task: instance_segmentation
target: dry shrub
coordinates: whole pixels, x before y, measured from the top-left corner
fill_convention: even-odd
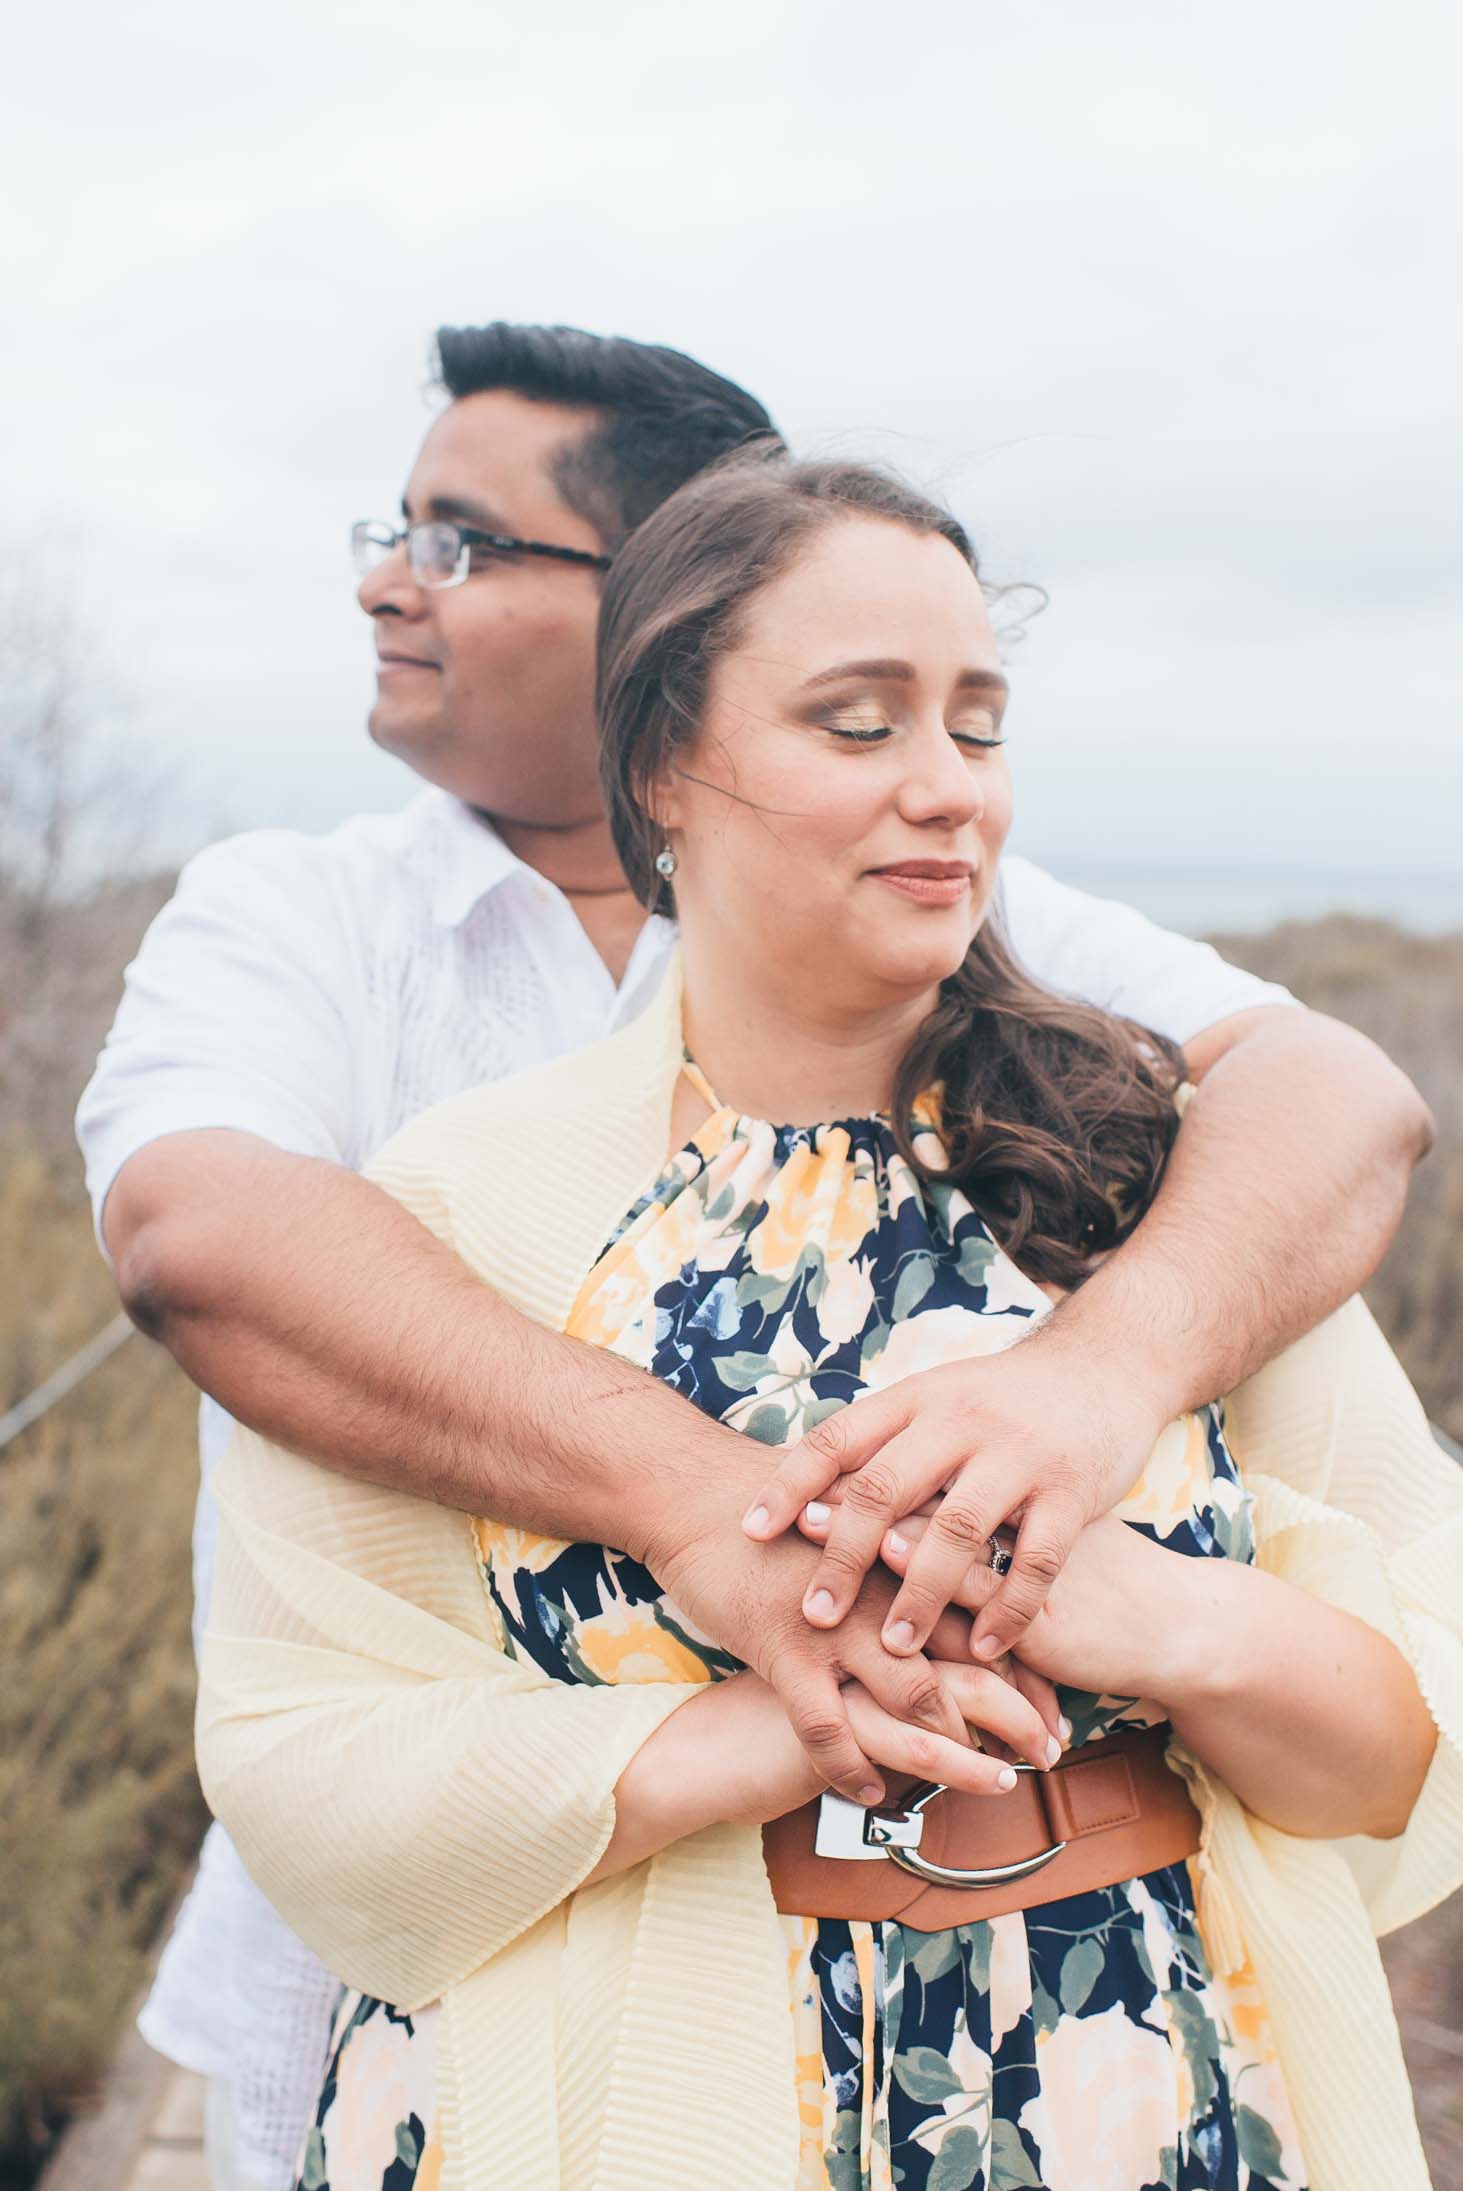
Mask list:
[[[1438,1144],[1417,1175],[1399,1236],[1367,1293],[1372,1307],[1396,1347],[1433,1420],[1457,1442],[1463,1443],[1463,935],[1419,936],[1375,920],[1337,915],[1323,921],[1286,924],[1264,935],[1214,939],[1228,957],[1288,986],[1308,1003],[1356,1026],[1376,1040],[1414,1080],[1435,1112]]]
[[[161,1351],[133,1338],[59,1407],[0,1455],[0,1661],[8,1671],[0,1696],[0,2184],[28,2182],[69,2102],[99,2076],[145,1974],[151,1945],[194,1857],[205,1817],[192,1766],[189,1528],[195,1489],[194,1394]],[[32,1152],[13,1151],[0,1174],[0,1405],[7,1405],[104,1323],[116,1306],[76,1192]]]

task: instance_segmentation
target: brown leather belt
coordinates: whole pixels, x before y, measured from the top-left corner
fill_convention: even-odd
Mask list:
[[[1183,1783],[1166,1765],[1167,1727],[1121,1731],[1071,1752],[1047,1772],[1018,1766],[1018,1786],[1007,1795],[976,1797],[925,1782],[912,1787],[899,1803],[868,1811],[831,1793],[764,1827],[764,1853],[777,1907],[787,1914],[875,1921],[895,1919],[925,1933],[1002,1915],[1133,1879],[1198,1851],[1200,1819]],[[986,1874],[979,1883],[948,1878],[951,1872]]]

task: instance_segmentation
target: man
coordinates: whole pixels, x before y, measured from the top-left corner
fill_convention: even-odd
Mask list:
[[[79,1121],[99,1223],[127,1306],[203,1387],[204,1480],[234,1415],[327,1463],[555,1535],[615,1542],[649,1563],[703,1628],[773,1681],[825,1779],[854,1794],[878,1782],[845,1723],[839,1682],[855,1672],[904,1718],[933,1725],[942,1705],[918,1646],[935,1614],[936,1579],[901,1638],[886,1636],[896,1590],[853,1544],[834,1566],[794,1535],[755,1543],[742,1517],[761,1489],[766,1457],[662,1387],[513,1315],[356,1169],[407,1115],[460,1088],[592,1040],[642,1008],[664,963],[672,932],[636,905],[614,860],[596,779],[592,658],[599,573],[636,522],[707,461],[774,430],[753,398],[678,353],[556,329],[494,327],[439,334],[446,407],[425,437],[404,496],[405,525],[356,528],[381,677],[370,731],[434,787],[398,817],[359,819],[323,840],[270,831],[217,847],[194,861],[144,944]],[[1187,943],[1011,861],[1004,886],[1012,939],[1035,973],[1183,1040],[1199,1087],[1155,1207],[1127,1245],[1033,1339],[1003,1356],[909,1385],[871,1443],[835,1417],[824,1446],[867,1467],[849,1485],[863,1525],[898,1496],[899,1470],[879,1477],[881,1446],[901,1439],[953,1485],[951,1544],[1020,1513],[1018,1556],[999,1603],[979,1624],[997,1650],[1020,1634],[1079,1528],[1129,1488],[1164,1422],[1235,1382],[1356,1288],[1389,1240],[1429,1122],[1413,1090],[1371,1046]],[[161,2049],[231,2086],[239,2115],[216,2171],[285,2186],[321,2066],[330,1983],[271,1915],[217,1834],[143,2023]],[[207,1605],[212,1529],[205,1493],[195,1562],[199,1607]]]

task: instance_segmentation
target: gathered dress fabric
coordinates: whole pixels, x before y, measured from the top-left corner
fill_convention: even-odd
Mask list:
[[[1179,1863],[1098,1891],[930,1934],[901,1925],[782,1916],[801,2134],[795,2191],[1148,2191],[1303,2191],[1305,2170],[1262,1999],[1248,1967],[1216,1976],[1200,1939],[1190,1866]],[[859,1396],[921,1370],[1010,1344],[1049,1308],[957,1190],[921,1179],[882,1116],[780,1129],[718,1107],[625,1219],[584,1287],[570,1329],[652,1372],[740,1433],[779,1447]],[[565,1684],[700,1683],[737,1671],[736,1663],[696,1630],[643,1566],[608,1546],[552,1540],[484,1521],[475,1526],[480,1570],[504,1650]],[[435,2008],[412,2016],[354,1989],[340,2005],[326,2078],[301,2164],[299,2191],[437,2191],[443,2150],[435,2087]],[[1173,1424],[1119,1514],[1171,1550],[1196,1558],[1254,1558],[1250,1508],[1215,1406]],[[1062,1691],[1076,1746],[1121,1725],[1162,1723],[1161,1710],[1145,1700]],[[918,1153],[940,1161],[932,1113],[915,1120]],[[719,1971],[709,1955],[703,1981],[714,1994]]]

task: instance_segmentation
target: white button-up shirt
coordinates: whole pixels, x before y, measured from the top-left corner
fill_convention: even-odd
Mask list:
[[[426,791],[397,815],[358,817],[325,837],[266,830],[218,844],[191,861],[128,971],[122,1005],[77,1114],[97,1226],[108,1189],[127,1159],[169,1132],[223,1127],[250,1132],[286,1150],[358,1168],[409,1118],[438,1100],[602,1038],[649,1002],[675,939],[671,923],[649,919],[617,987],[562,893],[513,855],[489,826],[444,792]],[[140,2022],[148,2042],[184,2066],[233,2080],[241,2164],[262,2184],[286,2191],[321,2080],[335,1983],[271,1910],[216,1825]],[[1214,1022],[1259,1004],[1293,1002],[1288,993],[1230,966],[1208,947],[1159,929],[1132,909],[1073,890],[1013,856],[1002,863],[1006,923],[1017,955],[1045,985],[1137,1020],[1183,1042]],[[199,1412],[202,1483],[194,1541],[195,1624],[206,1618],[216,1534],[209,1480],[232,1427],[228,1415],[206,1397]]]

